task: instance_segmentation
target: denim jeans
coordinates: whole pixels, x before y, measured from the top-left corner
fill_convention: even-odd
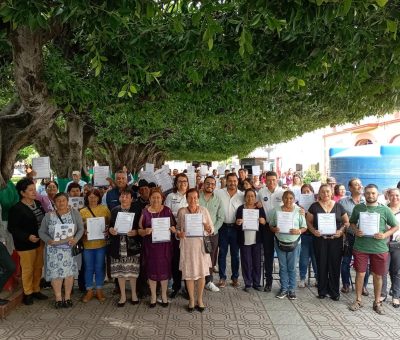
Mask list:
[[[279,249],[277,242],[275,239],[275,250],[277,254],[279,262],[279,271],[281,290],[287,292],[294,292],[296,285],[296,266],[297,262],[300,252],[301,247],[300,242],[297,246],[292,252],[285,252]]]
[[[226,280],[226,259],[228,251],[228,247],[230,247],[231,261],[232,279],[237,279],[239,276],[239,247],[237,237],[237,229],[234,227],[230,227],[223,225],[219,230],[219,240],[218,238],[219,249],[218,262],[220,279]]]
[[[93,289],[93,275],[95,275],[96,288],[102,288],[104,283],[105,275],[105,262],[106,246],[101,248],[93,249],[84,249],[83,255],[85,268],[84,269],[86,289]]]
[[[305,280],[306,278],[308,267],[311,259],[311,261],[314,273],[314,276],[317,277],[317,270],[316,261],[313,243],[313,236],[310,234],[302,234],[301,237],[301,247],[299,259],[299,268],[300,280]]]

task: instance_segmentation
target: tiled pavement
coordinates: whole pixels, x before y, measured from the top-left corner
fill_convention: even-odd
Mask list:
[[[145,300],[138,306],[126,304],[124,308],[116,308],[116,296],[111,296],[112,285],[107,285],[106,290],[109,297],[105,303],[101,304],[95,299],[86,304],[80,303],[78,293],[74,297],[74,305],[72,309],[55,310],[49,301],[37,302],[32,306],[21,306],[10,314],[5,320],[0,320],[0,339],[158,339],[297,339],[393,339],[400,336],[400,312],[392,307],[389,303],[385,303],[386,316],[380,316],[372,311],[372,298],[365,298],[365,307],[357,312],[350,312],[346,306],[354,297],[354,292],[342,297],[337,303],[329,299],[317,300],[315,288],[298,289],[298,299],[294,301],[276,299],[275,295],[278,290],[278,282],[274,281],[273,292],[267,293],[253,291],[249,293],[230,287],[225,288],[219,293],[205,292],[206,313],[197,312],[189,313],[185,310],[188,301],[180,297],[172,301],[168,309],[158,306],[154,309],[149,309]],[[44,290],[49,296],[52,290]]]

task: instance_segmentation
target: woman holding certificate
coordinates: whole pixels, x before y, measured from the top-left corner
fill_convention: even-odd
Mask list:
[[[318,196],[318,201],[312,204],[308,210],[306,218],[308,228],[314,237],[314,246],[317,264],[318,298],[324,299],[328,294],[333,301],[338,301],[340,297],[339,288],[340,272],[342,256],[343,242],[343,234],[345,227],[349,226],[349,219],[345,210],[341,204],[335,202],[332,198],[332,191],[331,186],[327,184],[323,184],[319,189]]]
[[[194,187],[186,192],[186,198],[188,203],[188,207],[182,208],[178,211],[177,222],[177,235],[180,239],[180,264],[179,268],[182,272],[182,278],[186,280],[186,284],[189,296],[189,302],[188,311],[191,312],[195,308],[194,303],[195,299],[194,294],[194,287],[196,281],[197,283],[197,308],[200,312],[204,312],[203,294],[205,282],[205,277],[209,274],[209,270],[212,266],[210,254],[205,252],[203,236],[213,234],[214,228],[209,212],[206,208],[199,206],[199,192]]]
[[[296,267],[299,256],[301,246],[300,239],[300,235],[307,230],[306,222],[304,217],[300,212],[300,208],[295,205],[295,194],[291,191],[285,191],[282,196],[283,206],[278,207],[273,210],[270,221],[270,225],[271,231],[275,233],[275,248],[279,262],[279,270],[281,290],[276,297],[281,299],[287,296],[291,301],[297,298],[295,293],[296,283]]]
[[[45,277],[46,281],[51,281],[55,296],[55,308],[72,307],[71,294],[74,280],[74,276],[78,276],[78,269],[75,257],[72,255],[71,248],[79,241],[83,234],[84,230],[81,216],[78,211],[69,208],[68,203],[68,195],[65,193],[57,193],[54,199],[55,211],[47,213],[42,221],[38,236],[46,243],[46,254]],[[64,280],[64,300],[62,297],[62,288]]]
[[[171,233],[176,233],[175,224],[175,219],[170,208],[162,204],[163,200],[163,195],[159,187],[151,189],[149,198],[150,204],[148,207],[143,209],[139,224],[139,235],[143,237],[143,242],[144,246],[143,253],[143,260],[145,269],[151,292],[150,308],[156,307],[156,290],[157,282],[161,282],[161,293],[162,301],[161,306],[168,307],[167,291],[168,281],[171,277],[172,254]]]
[[[111,258],[111,278],[117,278],[120,289],[120,298],[117,304],[118,307],[124,307],[126,300],[126,280],[130,280],[131,292],[131,304],[135,305],[139,303],[136,290],[136,282],[139,275],[140,263],[140,254],[132,254],[128,246],[128,238],[132,238],[138,235],[137,227],[138,216],[133,213],[132,200],[133,202],[132,192],[126,189],[121,192],[119,199],[121,205],[114,207],[111,211],[111,215],[109,231],[109,246],[108,250]]]
[[[99,189],[90,189],[85,196],[85,208],[81,209],[80,213],[84,223],[85,229],[85,233],[83,238],[84,250],[83,254],[85,283],[87,292],[83,298],[82,301],[86,303],[92,299],[94,295],[93,290],[93,276],[95,276],[96,288],[96,298],[101,302],[105,300],[103,291],[103,287],[105,276],[105,258],[106,250],[105,231],[110,219],[110,212],[107,206],[101,205],[101,195]]]
[[[260,228],[265,228],[266,219],[263,207],[257,208],[256,204],[257,200],[257,195],[255,189],[247,188],[244,195],[245,204],[238,207],[236,214],[236,224],[238,227],[238,243],[240,247],[242,272],[243,279],[245,284],[244,291],[248,292],[252,287],[256,290],[260,290],[261,268],[261,248],[262,244]]]

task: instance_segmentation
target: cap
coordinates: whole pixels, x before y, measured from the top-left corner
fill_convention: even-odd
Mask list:
[[[72,175],[80,175],[81,174],[80,171],[76,171],[78,170],[74,171],[73,170]]]
[[[336,183],[336,179],[333,177],[328,177],[327,180],[327,184],[331,184]]]

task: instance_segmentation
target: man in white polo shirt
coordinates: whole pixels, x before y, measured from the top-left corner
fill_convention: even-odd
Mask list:
[[[266,174],[266,187],[261,188],[258,193],[258,201],[262,203],[266,216],[267,223],[265,228],[262,229],[262,233],[264,252],[264,261],[266,280],[264,291],[269,292],[271,291],[273,278],[272,274],[273,272],[274,250],[274,233],[270,230],[269,225],[271,214],[273,209],[280,206],[282,203],[282,197],[284,190],[278,186],[278,177],[276,172],[268,171]]]
[[[231,276],[233,288],[239,286],[238,280],[239,274],[239,247],[237,237],[237,231],[235,222],[236,220],[236,212],[239,206],[244,203],[244,196],[242,192],[238,190],[238,176],[234,173],[229,173],[226,178],[226,188],[215,191],[215,194],[221,199],[224,210],[224,222],[218,232],[219,236],[218,245],[219,243],[219,250],[218,261],[220,280],[218,284],[220,288],[226,287],[226,259],[228,251],[228,247],[230,247],[232,276]]]

